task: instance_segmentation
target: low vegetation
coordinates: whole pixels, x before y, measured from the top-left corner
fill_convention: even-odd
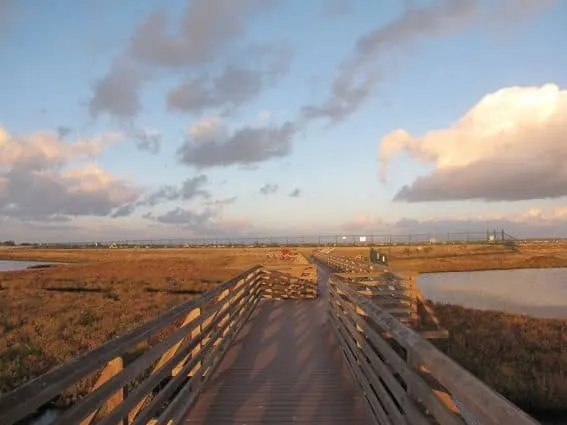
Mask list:
[[[493,311],[483,311],[452,305],[436,303],[434,307],[441,324],[450,331],[449,343],[442,348],[452,358],[490,386],[526,411],[540,415],[544,413],[562,412],[567,417],[567,320],[542,319]]]
[[[493,311],[476,310],[448,304],[436,303],[434,307],[442,326],[450,331],[450,338],[447,344],[440,346],[449,356],[517,405],[542,420],[560,418],[562,424],[567,416],[567,320],[544,319]],[[520,243],[514,246],[496,245],[453,245],[378,247],[378,251],[389,255],[392,266],[396,269],[423,273],[452,271],[529,268],[567,267],[567,241]],[[368,247],[352,248],[339,248],[335,251],[341,255],[368,256]]]
[[[277,249],[258,248],[116,249],[74,249],[0,248],[0,259],[49,261],[65,263],[44,268],[0,273],[0,392],[6,392],[74,357],[157,316],[162,312],[215,286],[241,271],[259,263],[286,269]],[[531,412],[559,411],[567,406],[567,320],[538,319],[495,312],[474,310],[450,305],[434,304],[438,317],[451,334],[449,342],[445,349],[448,355],[521,407]],[[507,268],[567,266],[567,244],[532,244],[512,248],[498,245],[443,245],[428,247],[391,247],[383,249],[396,269],[423,272],[432,272]],[[368,256],[368,247],[337,248],[337,254]],[[68,404],[85,389],[78,388],[61,402]]]
[[[513,246],[502,244],[462,244],[395,246],[376,247],[378,251],[387,255],[391,264],[395,269],[419,272],[421,273],[484,270],[530,268],[567,267],[567,240],[557,242],[521,242]],[[335,252],[340,255],[357,256],[369,256],[369,247],[346,247],[336,249]]]
[[[242,271],[260,263],[274,264],[283,262],[276,256],[266,256],[267,249],[169,249],[165,250],[139,249],[110,249],[72,250],[8,248],[0,250],[0,259],[52,261],[66,263],[43,268],[0,273],[0,392],[7,392],[58,365],[152,319],[168,309],[201,294]],[[73,401],[72,393],[64,403]]]

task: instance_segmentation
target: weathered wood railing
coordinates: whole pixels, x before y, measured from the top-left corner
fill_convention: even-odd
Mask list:
[[[381,425],[410,425],[433,424],[461,425],[465,424],[500,425],[535,425],[537,422],[453,361],[417,333],[405,326],[370,299],[359,293],[345,280],[335,278],[329,280],[330,318],[348,364],[355,379],[359,384],[376,422]]]
[[[338,271],[354,273],[375,272],[388,270],[388,267],[383,265],[378,264],[345,256],[339,256],[337,255],[320,253],[315,255],[316,259],[327,264],[333,271]]]
[[[264,270],[263,294],[266,298],[281,299],[315,299],[317,296],[317,284],[316,280],[307,280],[274,270]]]
[[[358,292],[367,296],[403,323],[416,327],[419,321],[418,312],[419,291],[417,287],[415,275],[403,275],[392,271],[389,267],[352,258],[328,254],[324,255],[319,254],[314,256],[318,262],[324,264],[332,271],[337,272],[332,276],[348,281]]]
[[[96,380],[91,392],[57,418],[53,425],[161,424],[177,424],[199,394],[207,378],[211,376],[234,337],[250,315],[260,298],[275,298],[300,299],[317,297],[315,283],[297,279],[256,266],[197,298],[166,312],[157,318],[33,380],[0,398],[0,425],[10,425],[28,417],[42,407],[58,398],[65,390],[85,380]],[[146,344],[146,350],[136,356],[141,344]],[[158,343],[150,344],[157,337]]]

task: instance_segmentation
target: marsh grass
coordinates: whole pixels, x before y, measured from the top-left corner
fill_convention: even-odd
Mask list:
[[[533,318],[522,315],[507,314],[502,312],[471,309],[449,304],[436,303],[432,304],[443,327],[449,330],[449,342],[440,347],[453,359],[490,386],[526,411],[535,412],[564,412],[567,417],[567,320]]]
[[[0,285],[2,292],[0,299],[0,392],[6,392],[91,349],[156,317],[161,313],[206,291],[262,260],[265,250],[213,250],[209,249],[127,250],[44,250],[19,248],[15,249],[0,249],[0,259],[29,259],[70,263],[53,267],[0,273]],[[82,381],[64,393],[57,403],[61,405],[71,404],[91,387],[94,381],[94,376]],[[126,357],[128,362],[149,347],[141,345]],[[148,342],[150,346],[166,334],[169,330]]]
[[[393,246],[377,247],[378,251],[386,253],[389,257],[390,264],[394,269],[406,271],[413,271],[421,273],[505,269],[567,267],[567,240],[557,242],[523,242],[517,243],[513,246],[484,244],[478,244]],[[353,256],[368,256],[369,247],[339,247],[334,251],[339,255]]]

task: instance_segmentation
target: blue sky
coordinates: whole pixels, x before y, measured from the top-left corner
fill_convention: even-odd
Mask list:
[[[566,128],[567,62],[564,47],[567,36],[567,3],[559,1],[390,0],[379,2],[336,0],[297,1],[226,0],[122,1],[119,6],[108,0],[7,1],[0,5],[4,30],[0,34],[0,93],[3,100],[0,111],[0,183],[0,232],[14,238],[53,239],[143,237],[229,233],[398,232],[502,226],[528,234],[567,234],[567,159],[567,142],[549,129]],[[117,140],[80,159],[67,154],[79,142],[108,136],[112,132]],[[490,132],[497,118],[481,99],[500,91],[496,111],[511,123],[504,131]],[[167,104],[169,95],[190,81],[192,91],[180,94],[182,107]],[[203,175],[199,193],[180,193],[183,182]],[[151,149],[143,148],[142,132],[159,133]],[[530,167],[530,188],[521,165],[529,157],[540,165]],[[224,71],[226,78],[208,98],[198,95],[219,81]],[[476,119],[472,123],[461,118],[477,105]],[[548,106],[551,112],[535,123],[532,117]],[[381,156],[387,164],[385,180],[379,179]],[[401,219],[416,220],[412,229],[398,225]],[[395,142],[392,133],[403,129],[407,137]],[[139,109],[120,108],[137,97]],[[273,193],[261,194],[262,186],[277,185]],[[157,12],[166,17],[163,33],[158,24]],[[40,163],[29,166],[30,154],[40,155]],[[545,84],[553,84],[552,96],[543,96]],[[332,96],[332,89],[342,82],[346,88]],[[209,123],[208,132],[197,132],[201,123]],[[49,156],[46,143],[62,157]],[[355,92],[362,93],[360,101],[347,98]],[[37,132],[51,132],[48,143]],[[382,146],[397,146],[391,155]],[[53,200],[50,209],[41,197]],[[496,184],[486,182],[490,172]]]

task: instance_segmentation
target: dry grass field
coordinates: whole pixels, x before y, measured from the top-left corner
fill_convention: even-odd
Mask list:
[[[443,327],[449,330],[450,339],[442,348],[452,358],[468,370],[519,406],[542,420],[559,418],[558,423],[567,423],[567,319],[543,319],[492,311],[484,311],[437,303],[433,307]],[[528,268],[567,267],[567,242],[520,243],[516,250],[500,245],[440,245],[429,247],[423,246],[382,248],[389,257],[394,269],[421,273],[436,272]],[[334,251],[339,255],[358,256],[368,256],[368,248],[340,248]]]
[[[263,264],[284,269],[291,273],[304,268],[301,264],[291,268],[289,262],[279,260],[279,249],[209,249],[101,249],[67,250],[22,248],[0,248],[0,260],[38,260],[66,263],[45,268],[0,273],[0,392],[8,391],[60,364],[112,338],[146,322],[168,309],[192,298],[256,264]],[[305,263],[304,257],[296,257],[295,263]],[[272,252],[276,258],[267,258],[266,252]]]
[[[290,272],[305,268],[300,264],[295,267],[279,259],[279,249],[257,248],[115,249],[96,249],[70,250],[26,248],[0,248],[0,260],[38,260],[64,263],[47,268],[8,272],[0,272],[0,392],[8,391],[59,364],[155,317],[162,312],[211,288],[253,265],[262,264]],[[449,345],[445,348],[450,356],[525,409],[558,410],[567,402],[567,321],[534,319],[494,312],[486,312],[438,304],[435,308],[443,324],[451,333]],[[567,266],[567,243],[528,243],[512,249],[497,245],[442,245],[430,247],[387,247],[383,249],[395,269],[419,272],[430,272]],[[368,248],[345,248],[334,250],[339,255],[368,256]],[[301,248],[301,253],[312,254],[313,248]],[[74,393],[63,402],[72,403]],[[297,263],[305,262],[300,256]]]
[[[493,311],[484,311],[443,304],[434,304],[435,311],[442,324],[450,333],[449,342],[443,346],[443,350],[452,358],[497,391],[505,396],[523,409],[543,418],[556,416],[567,422],[567,320],[542,319]]]
[[[402,271],[413,271],[423,273],[461,271],[526,268],[567,267],[567,240],[558,242],[520,242],[516,249],[500,245],[489,245],[477,244],[437,245],[429,246],[425,245],[378,247],[377,250],[388,255],[393,268]],[[337,255],[357,256],[369,256],[369,247],[346,247],[338,248],[334,251]]]

